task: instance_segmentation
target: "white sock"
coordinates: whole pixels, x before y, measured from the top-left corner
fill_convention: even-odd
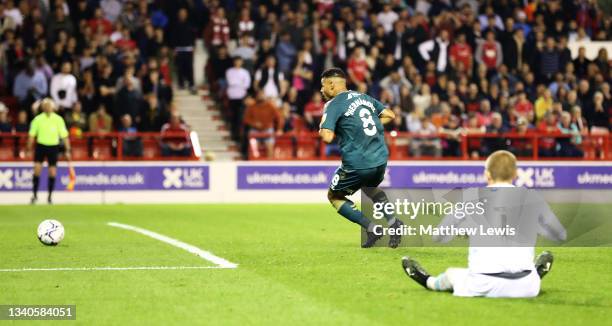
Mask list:
[[[439,291],[451,291],[453,288],[451,283],[445,273],[443,273],[435,277],[429,277],[427,280],[427,286],[430,290]]]

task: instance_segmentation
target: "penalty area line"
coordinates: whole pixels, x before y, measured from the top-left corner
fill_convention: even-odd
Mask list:
[[[237,268],[238,264],[229,261],[223,258],[217,256],[210,252],[201,249],[197,247],[155,232],[138,227],[130,225],[114,222],[108,222],[106,225],[136,232],[166,243],[196,255],[205,260],[211,262],[221,268]]]
[[[0,272],[25,272],[48,271],[119,271],[142,270],[185,270],[208,269],[225,269],[228,267],[214,266],[148,266],[126,267],[114,267],[106,266],[104,267],[71,267],[49,268],[26,268],[4,269],[0,269]]]

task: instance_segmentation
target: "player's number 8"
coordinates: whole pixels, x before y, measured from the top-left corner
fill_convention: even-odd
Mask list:
[[[363,123],[363,130],[365,134],[369,136],[373,136],[377,133],[377,129],[374,121],[370,112],[367,108],[363,108],[359,111],[359,115]]]

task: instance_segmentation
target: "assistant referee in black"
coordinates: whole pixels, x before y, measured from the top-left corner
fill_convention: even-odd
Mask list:
[[[68,132],[64,121],[62,117],[54,112],[57,107],[53,100],[49,98],[44,98],[39,104],[41,111],[32,121],[30,127],[27,148],[29,154],[35,141],[36,143],[34,158],[33,195],[31,199],[32,204],[36,204],[40,176],[43,162],[46,159],[48,163],[48,203],[52,204],[52,194],[55,184],[58,156],[60,153],[60,140],[64,140],[66,160],[70,160],[70,145],[68,137]]]

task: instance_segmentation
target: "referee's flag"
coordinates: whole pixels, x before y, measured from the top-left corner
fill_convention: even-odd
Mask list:
[[[75,190],[74,189],[75,184],[76,180],[76,174],[74,169],[72,165],[71,164],[68,166],[69,172],[69,181],[66,187],[66,190],[71,191]]]

